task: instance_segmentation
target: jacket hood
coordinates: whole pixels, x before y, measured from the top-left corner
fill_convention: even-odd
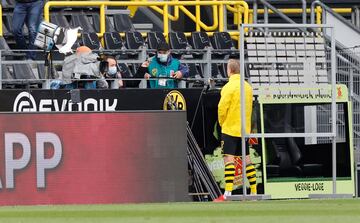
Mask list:
[[[94,53],[83,53],[77,56],[80,58],[81,63],[85,64],[94,63],[98,61],[98,55]]]

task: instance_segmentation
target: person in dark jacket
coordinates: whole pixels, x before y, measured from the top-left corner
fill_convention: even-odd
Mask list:
[[[42,19],[43,10],[44,4],[44,0],[16,0],[16,4],[13,13],[13,25],[12,23],[13,33],[15,38],[16,44],[19,49],[26,50],[35,50],[34,42],[36,37],[38,27]],[[27,45],[23,32],[23,27],[25,23],[29,31],[29,42]],[[27,59],[35,59],[36,53],[32,51],[29,51],[26,53]]]
[[[125,78],[130,78],[123,73],[122,74],[118,67],[118,63],[115,57],[113,56],[108,56],[110,55],[106,56],[105,56],[104,60],[106,61],[107,67],[105,70],[105,72],[102,72],[102,76],[103,75],[105,79],[118,79],[117,81],[117,85],[119,88],[123,88],[127,86],[125,86],[125,81],[122,80],[123,76]]]
[[[181,64],[179,60],[172,57],[170,53],[170,49],[168,44],[162,41],[157,48],[157,52],[155,56],[150,58],[141,65],[136,73],[136,77],[141,78],[150,79],[150,88],[177,88],[177,80],[189,76],[189,70],[187,66]]]

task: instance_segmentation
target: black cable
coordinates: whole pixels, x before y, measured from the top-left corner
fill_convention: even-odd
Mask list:
[[[193,119],[191,123],[191,128],[190,126],[191,131],[193,128],[193,124],[194,126],[195,121],[198,111],[200,104],[202,100],[202,98],[205,92],[207,92],[210,87],[209,85],[204,85],[203,89],[202,90],[198,99],[197,105],[195,111]]]

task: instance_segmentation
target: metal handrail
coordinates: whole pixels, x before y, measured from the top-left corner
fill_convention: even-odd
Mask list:
[[[207,31],[218,29],[220,31],[224,31],[224,7],[227,5],[238,5],[242,7],[244,11],[244,19],[243,23],[248,23],[249,9],[248,4],[244,1],[171,1],[157,2],[131,1],[133,2],[125,1],[50,1],[45,4],[44,9],[44,17],[45,21],[50,21],[50,8],[53,7],[65,6],[70,7],[100,7],[100,33],[97,34],[101,39],[106,29],[105,18],[105,10],[107,6],[145,6],[150,7],[155,6],[163,8],[163,18],[164,24],[163,31],[165,36],[167,36],[169,32],[169,23],[170,19],[169,14],[169,6],[173,7],[178,6],[182,11],[186,11],[185,6],[194,6],[198,8],[196,15],[191,19],[193,20],[195,19],[197,25],[197,29],[200,29],[199,26]],[[213,6],[215,11],[218,12],[215,20],[214,18],[214,24],[210,27],[201,22],[200,15],[200,6]],[[188,17],[191,13],[187,13]]]
[[[2,6],[0,3],[0,36],[3,36],[3,28],[2,25],[3,27],[2,14],[3,16],[2,10]]]
[[[311,23],[314,24],[315,22],[315,8],[316,6],[320,7],[324,10],[328,12],[341,21],[356,32],[360,34],[360,30],[355,26],[349,22],[344,18],[335,12],[334,11],[334,10],[320,1],[319,0],[315,0],[317,1],[312,2],[311,7]],[[319,14],[319,9],[318,12]],[[319,22],[318,20],[317,23]]]

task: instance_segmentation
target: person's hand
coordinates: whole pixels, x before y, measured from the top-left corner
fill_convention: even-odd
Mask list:
[[[174,73],[172,77],[177,79],[181,79],[183,77],[183,73],[182,75],[181,71],[178,71]]]
[[[149,73],[145,73],[144,78],[148,80],[149,78],[150,80],[151,76]]]
[[[144,61],[146,62],[143,62],[141,66],[144,67],[146,67],[146,69],[149,65],[150,64],[148,60]]]

